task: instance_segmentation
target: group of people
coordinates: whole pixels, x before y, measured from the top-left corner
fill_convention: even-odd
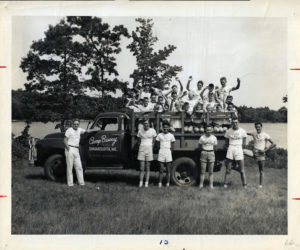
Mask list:
[[[221,77],[220,82],[221,86],[215,86],[212,82],[205,87],[203,81],[199,80],[197,83],[197,87],[196,91],[190,89],[190,84],[192,80],[192,76],[189,76],[185,91],[181,82],[178,77],[175,78],[179,85],[175,84],[171,86],[168,82],[163,86],[163,90],[152,87],[148,84],[143,85],[139,84],[134,88],[128,91],[126,107],[133,110],[135,112],[149,112],[153,111],[158,112],[181,112],[183,111],[191,113],[199,112],[234,111],[235,107],[233,103],[233,97],[229,94],[233,91],[239,89],[240,85],[240,79],[237,77],[237,85],[234,87],[228,87],[226,77]]]
[[[240,172],[243,187],[247,186],[244,164],[244,152],[243,150],[246,145],[247,134],[253,137],[254,147],[252,155],[258,164],[260,176],[259,183],[259,187],[262,188],[263,182],[263,172],[266,152],[275,147],[275,145],[268,134],[262,131],[262,123],[258,122],[255,123],[256,132],[252,133],[247,133],[244,129],[239,127],[238,120],[233,120],[231,128],[226,131],[225,136],[225,146],[227,150],[225,163],[226,169],[224,180],[224,188],[228,188],[228,178],[232,168]],[[139,139],[139,144],[138,159],[140,163],[140,172],[139,187],[143,186],[148,187],[150,174],[150,162],[153,161],[153,147],[156,140],[159,144],[158,161],[160,165],[159,181],[158,186],[162,188],[162,183],[164,170],[166,167],[166,175],[167,179],[166,186],[170,185],[170,172],[172,161],[172,151],[174,147],[175,138],[173,134],[169,132],[170,124],[166,121],[163,123],[163,131],[157,135],[156,131],[152,128],[150,128],[148,120],[144,120],[142,129],[140,129],[137,135]],[[199,188],[202,189],[203,187],[206,169],[208,168],[209,176],[209,187],[213,190],[213,172],[215,161],[215,155],[216,147],[218,143],[217,139],[213,134],[213,127],[209,123],[205,128],[205,133],[199,138],[200,156],[200,181]],[[267,147],[267,142],[270,145]]]

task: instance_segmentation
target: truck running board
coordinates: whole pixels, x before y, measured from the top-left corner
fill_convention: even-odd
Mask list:
[[[101,169],[122,169],[125,167],[121,164],[108,164],[104,165],[97,165],[86,167],[86,170]]]

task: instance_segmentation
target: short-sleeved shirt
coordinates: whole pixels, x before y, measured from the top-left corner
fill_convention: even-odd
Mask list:
[[[202,149],[205,150],[213,150],[214,145],[217,145],[217,139],[214,135],[210,135],[208,138],[206,135],[202,135],[199,140],[199,144],[203,145],[202,146]]]
[[[151,96],[151,93],[150,92],[146,92],[142,91],[141,94],[140,99],[144,99],[146,96],[149,100]]]
[[[171,143],[174,142],[175,142],[175,138],[173,134],[169,133],[165,134],[163,133],[159,133],[156,139],[158,141],[160,141],[160,149],[170,149],[171,147]]]
[[[243,142],[243,138],[246,138],[247,136],[247,134],[245,130],[241,128],[236,129],[238,130],[234,130],[231,128],[228,130],[227,130],[224,136],[224,137],[229,139],[229,145],[234,146],[241,146]]]
[[[140,110],[140,112],[148,112],[153,111],[153,105],[149,103],[146,108],[144,105],[138,105],[138,107]]]
[[[74,146],[78,147],[79,146],[80,138],[80,134],[85,132],[85,130],[81,128],[79,128],[76,130],[75,130],[71,127],[67,129],[65,133],[65,137],[69,138],[68,139],[68,145]]]
[[[227,86],[223,87],[222,87],[219,89],[217,91],[219,95],[219,97],[221,101],[225,101],[227,96],[229,95],[232,90],[233,89]]]
[[[254,148],[260,150],[264,150],[266,146],[266,141],[272,138],[266,133],[264,132],[259,133],[259,135],[257,132],[253,133],[254,137]]]
[[[146,132],[146,130],[143,129],[145,128],[141,128],[138,132],[137,137],[141,138],[141,144],[139,145],[144,146],[152,146],[152,144],[153,138],[157,136],[157,135],[156,131],[152,128],[149,128]]]

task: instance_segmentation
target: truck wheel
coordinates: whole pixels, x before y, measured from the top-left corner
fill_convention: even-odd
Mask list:
[[[55,181],[64,178],[66,174],[66,167],[64,159],[62,155],[60,154],[56,154],[51,156],[46,160],[44,168],[44,172],[47,178],[53,181]]]
[[[186,157],[182,157],[175,160],[172,165],[172,169],[171,176],[174,183],[179,186],[190,186],[194,184],[196,182],[197,174],[196,164],[195,161],[190,158]]]

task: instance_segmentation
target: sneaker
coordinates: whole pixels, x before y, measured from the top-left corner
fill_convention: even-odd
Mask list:
[[[68,183],[68,187],[73,187],[75,185],[71,184],[69,185]]]
[[[260,185],[259,184],[259,188],[262,188],[264,186]]]
[[[199,185],[199,189],[203,189],[203,186],[201,185]]]
[[[160,189],[162,187],[162,183],[159,183],[158,186]]]
[[[166,187],[169,187],[170,183],[166,183]]]
[[[210,186],[211,191],[213,189],[215,188],[212,186]]]
[[[247,189],[247,184],[243,184],[243,188],[246,189]]]
[[[143,186],[143,182],[140,182],[138,187],[141,188]]]
[[[145,188],[148,188],[148,182],[145,182]]]
[[[228,185],[226,184],[224,184],[224,188],[228,188]]]

